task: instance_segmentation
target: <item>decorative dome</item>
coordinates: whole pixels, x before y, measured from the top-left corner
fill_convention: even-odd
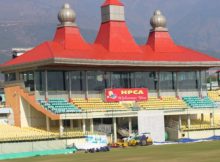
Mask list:
[[[165,16],[163,16],[161,11],[160,10],[156,10],[154,13],[154,14],[151,18],[150,23],[153,29],[154,30],[161,31],[165,31],[168,29],[166,28],[167,22]]]
[[[62,8],[58,14],[58,20],[60,21],[60,25],[58,26],[76,26],[75,22],[76,18],[76,15],[73,9],[71,9],[70,5],[67,3],[65,3]]]

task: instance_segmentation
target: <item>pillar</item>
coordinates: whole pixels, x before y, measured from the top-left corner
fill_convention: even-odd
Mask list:
[[[20,76],[18,70],[15,75],[16,79],[15,77],[16,81],[18,81],[20,80]]]
[[[45,100],[48,100],[48,79],[47,70],[45,70]]]
[[[59,124],[60,136],[63,136],[64,129],[63,124],[63,122],[61,118],[59,121]]]
[[[134,87],[136,88],[137,87],[136,76],[136,72],[133,73],[134,77]]]
[[[93,119],[90,119],[90,129],[91,133],[94,133],[94,126]]]
[[[188,130],[191,126],[191,123],[190,114],[188,114],[187,117],[187,122]]]
[[[110,78],[109,77],[110,81],[110,87],[113,88],[112,79],[112,72],[109,72]]]
[[[203,124],[204,120],[204,114],[202,112],[201,117],[201,121]]]
[[[179,129],[181,129],[182,123],[182,118],[180,114],[179,116]]]
[[[80,118],[78,121],[78,128],[81,129],[82,129],[81,120]]]
[[[36,82],[38,81],[35,81],[39,78],[36,78],[37,74],[36,75],[36,71],[34,71],[34,91],[37,91],[37,87]]]
[[[28,104],[28,126],[31,127],[32,125],[32,112],[31,114],[32,109],[30,104]]]
[[[117,131],[116,118],[113,118],[113,131],[114,133],[113,134],[114,138],[113,136],[114,141],[112,142],[117,143]]]
[[[132,118],[130,116],[128,119],[129,131],[129,136],[131,136],[132,132]]]
[[[85,119],[82,120],[83,124],[83,132],[85,135],[86,131],[86,123]]]
[[[161,97],[160,90],[160,72],[158,72],[156,73],[157,85],[157,89],[158,97]]]
[[[209,76],[210,88],[211,91],[212,89],[212,80],[211,76]]]
[[[217,75],[218,87],[220,87],[220,72],[217,72]]]
[[[69,87],[68,91],[70,91],[68,93],[69,101],[71,101],[72,95],[71,88],[72,90],[71,86],[72,88],[71,81],[71,72],[68,72],[68,86],[69,84],[68,88]]]
[[[73,120],[70,120],[70,129],[73,129]]]
[[[86,90],[85,94],[85,98],[88,99],[88,81],[87,70],[85,73],[85,92]]]
[[[175,84],[176,88],[175,86],[176,90],[176,97],[180,97],[179,94],[179,74],[180,73],[176,72],[176,86]]]
[[[210,126],[213,127],[214,127],[214,120],[213,113],[210,113]]]
[[[198,84],[199,96],[202,97],[202,74],[201,69],[199,72],[198,70],[198,74],[197,77],[198,75],[197,81],[198,79]]]
[[[46,116],[46,130],[49,131],[50,131],[50,120],[48,116]]]

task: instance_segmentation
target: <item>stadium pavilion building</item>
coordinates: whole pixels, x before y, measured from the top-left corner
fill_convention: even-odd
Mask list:
[[[142,121],[136,120],[141,113],[150,114],[159,112],[163,118],[162,123],[158,123],[154,118],[149,118],[145,122],[149,131],[158,124],[163,126],[158,132],[166,130],[169,135],[169,140],[176,140],[182,138],[207,138],[216,135],[220,135],[220,128],[218,120],[220,117],[218,102],[214,102],[211,97],[207,97],[206,78],[206,71],[210,68],[220,66],[220,60],[194,50],[175,44],[170,35],[166,26],[166,19],[159,10],[155,11],[151,19],[150,23],[152,27],[145,45],[138,45],[130,33],[126,24],[124,12],[124,5],[118,0],[106,0],[101,7],[102,20],[98,34],[94,42],[90,44],[84,40],[76,23],[76,15],[69,5],[65,4],[58,14],[59,23],[53,40],[44,42],[26,53],[7,62],[1,65],[1,72],[5,74],[5,89],[6,105],[11,107],[14,117],[14,125],[22,128],[27,127],[45,130],[49,132],[55,129],[59,130],[60,136],[65,135],[65,131],[74,136],[74,129],[83,134],[101,132],[112,134],[116,143],[119,128],[127,128],[130,135],[133,130],[144,126]],[[129,95],[114,102],[108,102],[109,95],[114,97],[115,90],[120,90]],[[134,95],[135,99],[128,99],[130,94]],[[142,99],[138,99],[138,95],[145,95]],[[155,121],[155,126],[151,123]],[[148,120],[151,125],[148,125]],[[153,134],[156,132],[149,132]]]

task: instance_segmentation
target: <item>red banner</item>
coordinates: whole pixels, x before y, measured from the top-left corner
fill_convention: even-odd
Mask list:
[[[106,102],[111,102],[128,101],[140,101],[147,100],[148,98],[148,89],[146,88],[130,88],[128,89],[119,88],[115,89],[106,89],[105,92],[105,98]]]

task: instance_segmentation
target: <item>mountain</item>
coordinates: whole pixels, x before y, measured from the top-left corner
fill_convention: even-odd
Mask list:
[[[57,18],[57,14],[64,2],[69,2],[77,14],[77,23],[80,28],[83,35],[86,39],[91,42],[94,40],[100,25],[100,7],[104,0],[26,0],[0,0],[0,63],[10,58],[10,49],[16,47],[34,47],[43,41],[52,39],[58,22]],[[142,44],[146,42],[150,27],[149,22],[154,10],[159,8],[167,18],[169,31],[176,43],[195,49],[203,51],[213,56],[220,58],[220,30],[218,30],[220,27],[220,0],[214,0],[210,1],[204,0],[154,0],[121,0],[125,4],[126,14],[126,18],[129,29],[136,39],[137,42]]]

